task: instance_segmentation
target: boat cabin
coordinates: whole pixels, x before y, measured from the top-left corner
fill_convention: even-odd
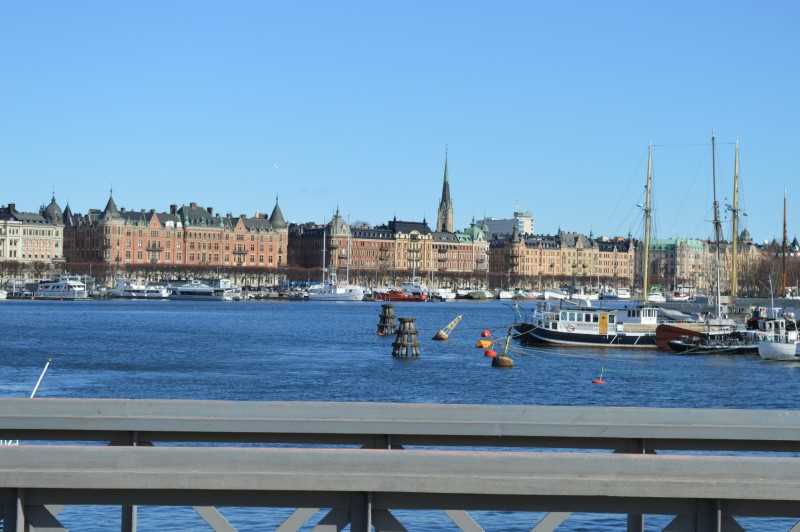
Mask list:
[[[587,307],[555,309],[536,313],[534,323],[543,328],[564,332],[602,335],[622,333],[627,330],[638,332],[642,329],[654,330],[657,324],[658,309],[655,307],[643,306],[617,309],[607,309]]]

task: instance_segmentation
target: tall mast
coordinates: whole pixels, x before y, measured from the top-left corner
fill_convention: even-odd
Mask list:
[[[781,273],[781,288],[780,297],[785,297],[787,285],[787,272],[786,265],[787,243],[787,194],[786,190],[784,194],[783,217],[783,229],[782,250]]]
[[[735,147],[735,154],[733,184],[732,217],[731,223],[732,225],[732,254],[731,277],[731,297],[736,298],[738,294],[738,270],[737,266],[738,258],[737,252],[738,242],[739,202],[739,180],[740,164],[739,143],[738,138]]]
[[[720,272],[720,248],[721,234],[722,230],[719,213],[719,206],[716,193],[716,172],[715,137],[712,130],[711,140],[712,156],[712,171],[713,193],[713,220],[715,236],[716,254],[716,295],[717,317],[721,319],[721,315]]]
[[[349,278],[350,271],[350,267],[352,248],[352,236],[351,229],[349,225],[349,214],[348,216],[348,244],[347,259],[346,280],[346,284],[349,285],[350,283],[350,276]]]
[[[323,240],[322,263],[322,284],[326,283],[325,282],[326,262],[326,244],[327,234],[326,229],[323,229]]]
[[[649,278],[649,252],[651,244],[652,206],[653,165],[652,157],[653,153],[653,145],[649,143],[648,148],[647,179],[645,189],[644,220],[644,241],[642,259],[643,285],[642,299],[646,302],[648,298]]]

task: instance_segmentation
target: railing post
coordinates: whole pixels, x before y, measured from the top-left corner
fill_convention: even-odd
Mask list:
[[[10,489],[4,492],[2,499],[3,510],[2,514],[3,520],[3,532],[25,532],[25,522],[24,503],[21,489]]]
[[[629,513],[627,516],[627,526],[626,528],[627,532],[644,532],[645,526],[645,517],[643,514]],[[642,439],[638,439],[634,441],[633,449],[622,451],[616,451],[619,452],[624,452],[636,454],[645,454],[646,452],[645,441]]]
[[[366,493],[352,495],[350,505],[350,526],[352,532],[370,532],[372,527],[371,509],[372,510],[371,494]]]
[[[137,532],[137,523],[138,519],[137,512],[137,507],[134,505],[123,505],[121,509],[121,532]],[[137,447],[138,433],[135,431],[129,433],[127,444],[134,447]]]

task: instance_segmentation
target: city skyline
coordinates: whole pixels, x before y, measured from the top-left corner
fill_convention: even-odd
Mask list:
[[[68,202],[75,212],[102,207],[112,185],[122,205],[164,209],[170,201],[194,202],[237,214],[268,209],[278,194],[290,220],[327,221],[337,205],[354,220],[380,223],[393,218],[435,221],[445,149],[449,145],[450,184],[457,228],[465,227],[473,217],[509,216],[517,204],[535,215],[539,233],[554,233],[560,228],[606,235],[641,234],[640,210],[647,144],[655,147],[655,237],[687,236],[705,238],[711,234],[710,129],[718,130],[717,171],[720,203],[731,197],[732,143],[741,137],[743,224],[759,242],[781,236],[781,196],[794,180],[798,77],[794,28],[798,7],[782,3],[758,9],[734,2],[722,10],[686,3],[632,11],[620,6],[531,6],[513,2],[489,11],[467,4],[416,5],[398,13],[388,7],[363,4],[360,9],[319,5],[302,8],[242,3],[239,10],[220,10],[206,3],[165,6],[145,3],[134,6],[11,6],[0,23],[1,66],[6,74],[0,97],[7,103],[0,129],[0,177],[4,184],[1,201],[34,211],[54,190],[62,206]],[[797,195],[790,187],[789,234],[798,234]]]

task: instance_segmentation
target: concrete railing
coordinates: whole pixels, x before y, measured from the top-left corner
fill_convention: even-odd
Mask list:
[[[800,412],[582,407],[487,406],[414,404],[23,399],[4,399],[0,401],[0,439],[113,442],[117,445],[25,445],[0,448],[0,479],[6,530],[58,529],[57,510],[64,504],[115,504],[123,506],[122,530],[136,529],[136,505],[191,505],[216,530],[234,530],[214,506],[290,506],[299,508],[279,529],[296,530],[321,508],[331,508],[315,529],[338,530],[350,523],[352,530],[405,530],[391,509],[442,509],[463,530],[481,530],[466,510],[549,511],[533,530],[552,530],[575,512],[628,513],[628,530],[643,530],[644,513],[677,515],[666,530],[739,530],[734,516],[800,516],[800,458],[790,454],[746,455],[655,454],[655,450],[797,451],[800,438]],[[231,447],[231,442],[303,443],[303,448]],[[543,448],[591,448],[615,450],[611,452],[531,452]],[[192,442],[223,442],[226,447],[185,445]],[[317,444],[345,444],[351,447],[323,448]],[[478,447],[489,450],[456,450],[452,446]],[[185,442],[180,446],[157,446],[166,441]],[[492,449],[498,447],[528,447],[532,450]],[[419,444],[437,449],[414,449]]]

